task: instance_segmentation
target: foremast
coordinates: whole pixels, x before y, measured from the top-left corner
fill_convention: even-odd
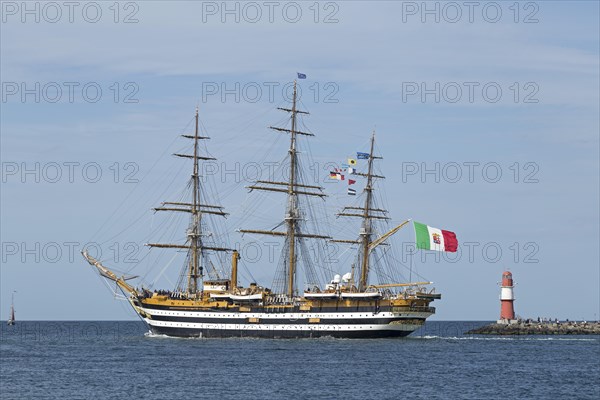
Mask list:
[[[257,181],[254,185],[247,187],[251,190],[260,190],[287,193],[287,204],[284,222],[287,228],[285,232],[243,229],[239,232],[270,235],[275,236],[285,236],[288,246],[288,253],[286,258],[287,272],[286,294],[291,299],[295,294],[295,282],[297,267],[297,258],[296,243],[297,239],[305,238],[332,239],[328,236],[303,233],[300,228],[301,215],[298,202],[298,195],[314,196],[322,198],[326,196],[323,192],[323,187],[298,183],[298,176],[299,164],[297,146],[298,135],[305,136],[315,136],[311,133],[297,130],[297,114],[310,114],[297,109],[297,83],[294,79],[293,91],[292,108],[286,108],[278,107],[278,109],[291,114],[291,129],[272,126],[268,127],[273,130],[290,134],[290,145],[288,151],[290,161],[289,178],[288,182],[264,181]]]
[[[198,279],[198,274],[201,267],[199,264],[198,250],[201,246],[200,239],[200,231],[201,215],[198,211],[199,197],[198,149],[199,131],[198,127],[199,121],[199,115],[198,108],[196,108],[195,119],[194,151],[193,160],[193,172],[192,177],[193,183],[192,206],[192,229],[188,236],[190,239],[191,248],[190,249],[190,259],[188,279],[188,292],[193,293],[197,293]]]
[[[205,204],[201,204],[201,187],[199,177],[199,161],[204,160],[217,160],[212,157],[200,155],[199,148],[199,140],[211,139],[206,136],[200,136],[199,127],[199,111],[196,107],[195,118],[195,128],[194,135],[182,135],[183,138],[193,139],[193,154],[183,154],[175,153],[174,156],[185,158],[193,159],[192,189],[191,203],[179,202],[163,202],[161,207],[154,208],[154,211],[163,211],[186,212],[191,214],[190,228],[187,231],[187,240],[186,244],[175,244],[147,243],[149,247],[167,248],[188,249],[187,282],[187,293],[195,297],[199,292],[198,282],[202,279],[204,266],[202,265],[203,255],[205,251],[234,251],[227,248],[205,246],[202,241],[203,234],[202,229],[202,220],[203,214],[211,214],[226,217],[228,214],[224,212],[222,206]]]

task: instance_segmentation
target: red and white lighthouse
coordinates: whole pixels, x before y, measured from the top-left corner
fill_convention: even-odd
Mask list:
[[[501,307],[500,318],[499,323],[510,323],[515,320],[514,303],[513,282],[512,273],[508,271],[504,271],[502,275],[501,290],[500,298],[501,302]]]

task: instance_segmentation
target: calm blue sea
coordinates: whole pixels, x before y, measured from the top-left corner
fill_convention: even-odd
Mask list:
[[[0,399],[194,399],[508,399],[600,399],[600,336],[561,336],[493,337],[467,336],[462,333],[486,322],[428,322],[426,327],[407,338],[371,340],[311,339],[293,340],[235,339],[179,339],[148,335],[142,322],[20,322],[15,327],[2,326],[0,341]]]

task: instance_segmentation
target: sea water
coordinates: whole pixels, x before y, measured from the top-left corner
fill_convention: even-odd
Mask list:
[[[369,340],[324,338],[318,339],[180,339],[149,334],[145,325],[140,322],[29,322],[1,327],[0,348],[0,398],[5,399],[147,399],[502,399],[555,399],[559,398],[600,399],[600,336],[534,336],[500,337],[464,335],[467,330],[480,326],[486,322],[428,322],[425,327],[406,338]]]

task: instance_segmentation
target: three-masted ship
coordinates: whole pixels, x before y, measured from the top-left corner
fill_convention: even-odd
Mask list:
[[[314,134],[298,130],[297,115],[308,113],[297,108],[297,90],[295,81],[291,108],[278,108],[290,115],[290,128],[270,127],[289,136],[289,168],[286,181],[258,181],[248,187],[252,191],[277,192],[287,197],[284,219],[277,230],[241,229],[242,234],[277,236],[284,239],[281,261],[283,284],[278,290],[272,290],[253,282],[246,287],[238,285],[238,251],[205,243],[202,218],[227,215],[222,206],[202,203],[200,195],[202,187],[199,177],[200,162],[214,159],[199,153],[199,141],[207,138],[200,135],[198,128],[198,109],[195,116],[195,133],[184,137],[193,140],[193,154],[175,154],[193,161],[191,202],[164,202],[156,211],[182,212],[191,214],[186,243],[180,244],[149,243],[151,247],[182,249],[187,252],[185,290],[167,291],[133,287],[126,276],[120,276],[84,251],[83,256],[104,277],[114,282],[123,291],[134,310],[145,322],[153,333],[182,337],[243,337],[288,338],[312,337],[373,338],[406,336],[418,329],[436,310],[429,304],[441,295],[425,288],[431,282],[397,282],[371,283],[375,251],[389,245],[387,240],[410,221],[405,222],[382,234],[374,229],[375,222],[389,220],[388,212],[374,204],[374,181],[384,177],[374,173],[374,164],[380,157],[375,153],[375,135],[371,136],[367,172],[356,174],[365,178],[364,204],[344,208],[337,216],[360,218],[362,222],[357,238],[352,240],[334,240],[327,234],[305,232],[302,222],[305,217],[300,199],[306,197],[324,198],[326,194],[321,186],[308,184],[300,179],[299,172],[298,141]],[[323,287],[313,283],[299,293],[297,279],[303,240],[334,241],[349,244],[359,250],[351,271],[342,276],[337,274]],[[223,251],[230,255],[229,275],[225,278],[213,279],[206,272],[208,255]]]

